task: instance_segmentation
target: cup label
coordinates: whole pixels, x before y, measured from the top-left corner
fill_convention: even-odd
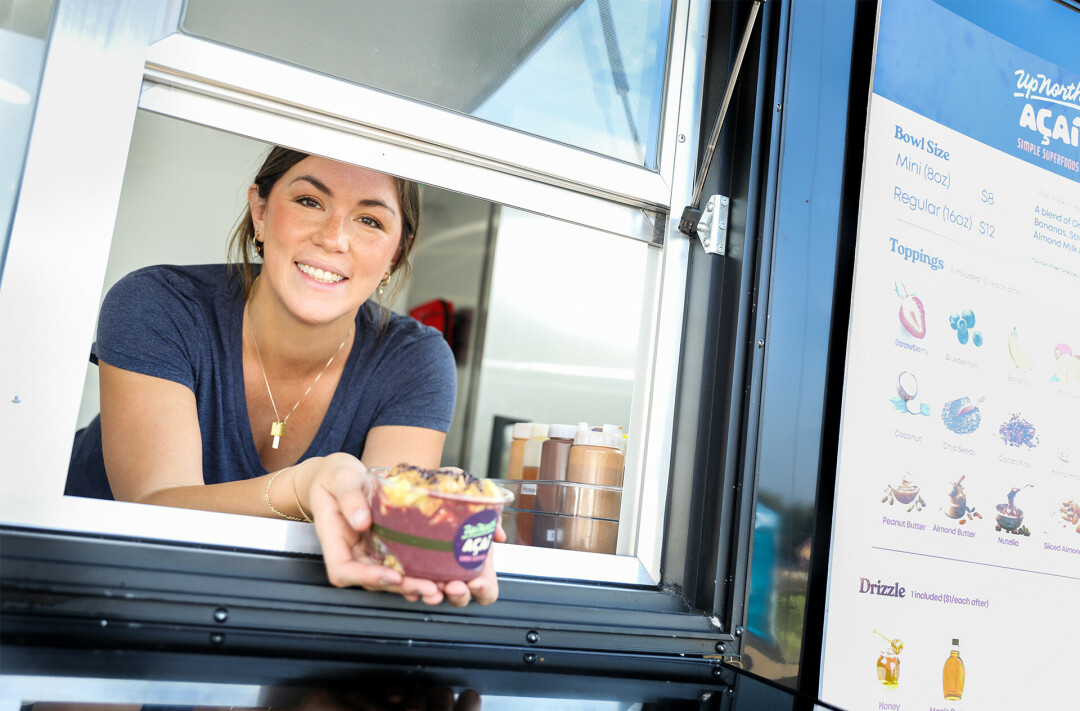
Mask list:
[[[465,569],[475,569],[482,566],[492,542],[497,525],[498,513],[493,509],[487,509],[470,516],[459,529],[454,539],[454,553],[458,563]]]

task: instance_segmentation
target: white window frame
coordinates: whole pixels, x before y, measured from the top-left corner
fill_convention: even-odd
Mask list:
[[[635,377],[627,468],[638,473],[636,488],[626,490],[620,549],[634,555],[614,556],[503,545],[496,557],[499,572],[642,586],[659,583],[690,240],[676,230],[679,216],[694,187],[708,0],[677,0],[674,10],[657,172],[173,32],[148,46],[148,38],[178,17],[176,0],[122,4],[79,0],[59,0],[0,293],[0,333],[18,335],[0,350],[0,427],[6,451],[5,496],[0,498],[0,524],[282,552],[318,553],[318,543],[310,526],[284,521],[61,496],[115,220],[136,107],[271,142],[283,143],[449,188],[464,184],[478,197],[664,246],[644,302],[640,356]],[[350,106],[364,106],[364,116],[350,115]]]

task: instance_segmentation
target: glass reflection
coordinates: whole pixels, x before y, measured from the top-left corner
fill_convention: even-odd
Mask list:
[[[46,49],[53,3],[49,1],[31,2],[17,0],[0,6],[0,106],[0,124],[3,128],[4,140],[0,141],[0,275],[2,275],[11,218],[21,179]]]
[[[500,0],[382,2],[378,0],[187,0],[182,28],[185,32],[315,70],[353,82],[462,113],[655,170],[671,12],[671,0],[642,0],[616,3],[609,0],[549,0],[537,3],[510,3]]]
[[[759,497],[753,536],[754,555],[750,571],[750,591],[747,604],[747,630],[742,661],[743,668],[771,679],[793,684],[799,670],[809,577],[810,541],[814,511],[809,505],[794,505],[771,492],[762,492]]]

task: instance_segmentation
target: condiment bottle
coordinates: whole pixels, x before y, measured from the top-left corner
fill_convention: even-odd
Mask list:
[[[548,439],[548,432],[549,426],[545,424],[531,423],[530,435],[524,446],[524,452],[522,478],[528,480],[534,480],[538,479],[543,442]]]
[[[614,553],[617,532],[623,475],[624,456],[620,448],[621,435],[610,431],[578,430],[569,454],[566,481],[592,486],[567,486],[559,506],[560,513],[569,514],[560,518],[560,530],[556,536],[558,548],[608,553]]]
[[[622,427],[617,425],[609,424],[604,424],[600,429],[600,431],[611,434],[617,435],[622,438]]]
[[[949,656],[946,660],[943,669],[943,683],[944,699],[949,700],[961,700],[965,679],[965,666],[959,655],[959,641],[955,637],[952,641],[952,649]]]
[[[529,483],[522,483],[517,506],[521,511],[517,516],[517,526],[515,542],[521,545],[532,545],[533,512],[536,506],[536,480],[539,474],[540,462],[543,442],[547,439],[548,425],[535,423],[531,423],[529,439],[524,442],[524,446],[521,478]]]
[[[573,445],[578,428],[574,425],[560,424],[553,424],[548,427],[547,440],[543,441],[541,448],[540,468],[538,476],[539,480],[558,481],[565,481],[569,458],[570,450]]]
[[[570,450],[566,475],[567,481],[608,486],[622,486],[624,458],[621,448],[621,435],[610,432],[580,430],[575,434],[574,443]]]
[[[555,516],[558,492],[561,485],[554,483],[565,481],[570,451],[577,428],[573,425],[561,424],[553,424],[548,427],[548,439],[542,442],[536,497],[536,511],[547,515],[541,515],[534,518],[533,527],[533,545],[539,547],[554,547],[556,540]]]
[[[607,424],[602,426],[601,431],[607,433],[615,435],[617,439],[620,451],[625,455],[627,446],[627,436],[623,434],[622,427],[617,425]]]
[[[533,423],[525,422],[513,424],[509,451],[509,460],[506,475],[506,479],[523,479],[523,473],[525,444],[531,435]]]

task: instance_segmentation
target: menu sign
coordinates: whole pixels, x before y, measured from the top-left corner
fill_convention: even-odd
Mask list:
[[[1072,637],[1080,588],[1080,76],[1001,39],[929,0],[881,1],[873,87],[868,120],[834,514],[821,697],[844,708],[937,711],[952,709],[1066,708],[1075,705],[1075,682],[1068,672],[1080,661],[1080,647]]]

